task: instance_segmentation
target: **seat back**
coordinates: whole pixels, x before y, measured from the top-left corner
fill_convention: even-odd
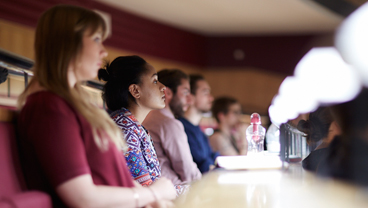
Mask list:
[[[15,122],[15,117],[16,113],[15,110],[9,107],[0,107],[0,171],[0,194],[1,196],[14,194],[20,192],[25,189],[25,186],[19,161],[17,147],[16,143]]]
[[[51,208],[52,206],[51,198],[48,194],[38,191],[33,191],[27,190],[23,176],[19,159],[16,136],[16,127],[15,129],[16,121],[16,112],[14,107],[10,107],[0,106],[0,208],[6,208],[10,207],[15,208]]]

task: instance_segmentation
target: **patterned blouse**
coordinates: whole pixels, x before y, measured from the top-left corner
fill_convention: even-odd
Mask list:
[[[122,108],[122,109],[115,111],[111,114],[111,117],[123,132],[128,148],[129,149],[125,152],[125,156],[127,163],[128,169],[129,169],[134,180],[138,182],[143,186],[147,186],[151,185],[154,181],[159,179],[161,175],[161,170],[157,156],[152,142],[151,137],[147,130],[143,127],[127,108]]]

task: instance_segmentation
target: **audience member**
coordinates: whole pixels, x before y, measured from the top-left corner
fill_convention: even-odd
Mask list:
[[[300,120],[297,127],[299,130],[307,134],[307,142],[309,145],[319,143],[315,150],[314,150],[302,161],[302,165],[304,169],[315,172],[317,170],[321,160],[323,160],[326,156],[328,151],[328,147],[335,136],[340,135],[340,128],[334,120],[328,107],[319,107],[317,110],[309,114],[308,120]]]
[[[99,70],[98,77],[106,82],[103,91],[103,98],[109,110],[113,111],[110,115],[111,117],[123,132],[128,148],[125,152],[126,161],[133,178],[143,186],[148,186],[161,176],[161,170],[153,144],[149,133],[141,124],[149,112],[153,109],[160,109],[165,107],[164,97],[165,86],[158,81],[157,73],[153,66],[149,64],[139,56],[122,56],[116,58],[111,64],[107,63],[104,68]]]
[[[170,205],[170,200],[175,199],[175,193],[172,183],[168,180],[163,178],[148,188],[136,185],[132,179],[120,149],[124,144],[120,131],[106,113],[93,104],[87,93],[81,86],[81,82],[96,77],[102,61],[107,54],[102,43],[104,39],[106,28],[104,21],[97,13],[80,7],[64,5],[59,5],[53,7],[42,14],[37,25],[35,37],[35,58],[34,77],[19,99],[19,105],[21,109],[18,121],[22,163],[28,188],[46,192],[51,195],[53,202],[53,207],[124,207],[161,206]]]
[[[357,184],[357,185],[368,186],[368,139],[368,107],[367,109],[368,101],[368,89],[364,88],[358,96],[354,100],[344,103],[335,105],[331,107],[333,116],[341,129],[341,136],[336,137],[331,143],[327,157],[323,164],[316,172],[323,176],[327,176],[348,181]]]
[[[174,115],[182,115],[188,108],[188,99],[190,92],[189,77],[183,72],[177,69],[165,69],[158,72],[158,78],[160,82],[166,86],[165,95],[165,108],[160,110],[154,110],[149,113],[143,124],[150,132],[155,145],[157,155],[160,162],[162,176],[164,176],[171,180],[175,184],[185,184],[201,178],[201,174],[196,165],[193,161],[188,142],[188,139],[181,122],[176,119]]]
[[[191,75],[190,78],[191,99],[191,103],[188,109],[184,114],[184,115],[178,119],[183,123],[185,131],[187,135],[189,145],[193,159],[200,171],[203,173],[207,172],[214,167],[214,162],[219,153],[212,150],[209,144],[208,137],[200,130],[199,124],[202,118],[203,114],[208,112],[211,110],[213,99],[214,99],[211,94],[211,89],[209,85],[202,75]]]
[[[246,125],[240,121],[241,116],[242,112],[240,103],[236,99],[229,97],[220,97],[215,100],[212,109],[212,114],[218,123],[218,127],[215,131],[213,135],[211,135],[209,139],[211,146],[214,151],[218,151],[221,155],[225,156],[236,155],[246,155],[247,153],[248,145],[246,137],[246,131],[247,125]]]

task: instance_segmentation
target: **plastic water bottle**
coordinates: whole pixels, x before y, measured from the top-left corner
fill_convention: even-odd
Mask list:
[[[246,137],[248,141],[248,154],[250,155],[254,153],[263,153],[264,149],[264,144],[265,132],[266,134],[265,128],[261,126],[261,118],[259,114],[257,113],[253,113],[250,118],[250,126],[247,128],[246,133]]]
[[[268,129],[266,134],[267,146],[267,150],[269,153],[273,153],[278,154],[280,153],[280,131],[279,129],[276,125],[272,123]]]

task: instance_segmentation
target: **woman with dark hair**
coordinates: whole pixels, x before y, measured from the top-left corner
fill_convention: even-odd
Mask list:
[[[66,5],[59,5],[51,8],[41,15],[37,25],[35,37],[35,56],[34,77],[19,98],[19,106],[21,110],[18,120],[18,125],[22,164],[28,188],[46,192],[51,195],[53,202],[53,207],[140,207],[150,205],[157,206],[171,204],[168,200],[175,199],[175,192],[169,180],[163,179],[148,188],[135,185],[127,168],[125,160],[119,151],[125,144],[120,131],[106,113],[91,101],[88,93],[81,86],[81,82],[95,78],[104,57],[108,56],[103,44],[106,31],[105,21],[97,13],[81,7]]]
[[[103,98],[106,102],[108,109],[113,111],[110,116],[123,132],[128,148],[125,152],[125,156],[127,164],[133,178],[143,186],[148,187],[161,177],[161,169],[151,137],[149,133],[141,124],[151,110],[157,109],[161,109],[165,107],[165,91],[166,87],[158,81],[158,76],[154,67],[138,56],[121,56],[116,59],[99,71],[99,79],[106,81],[103,91]],[[177,189],[181,189],[181,186],[177,186]]]
[[[299,130],[307,134],[307,142],[309,145],[314,144],[319,144],[316,149],[311,152],[309,156],[305,158],[302,162],[303,168],[310,171],[316,171],[319,165],[321,160],[324,159],[327,153],[327,148],[336,135],[338,135],[341,133],[339,127],[333,118],[328,107],[319,107],[317,110],[309,114],[308,120],[300,120],[297,127]]]

